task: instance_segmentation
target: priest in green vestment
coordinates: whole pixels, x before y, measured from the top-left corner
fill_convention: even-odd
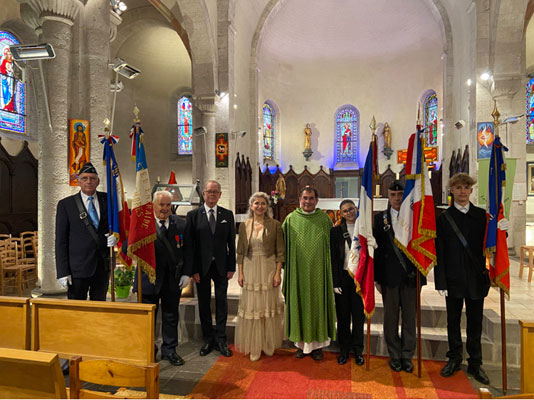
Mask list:
[[[301,192],[299,197],[300,207],[288,215],[282,225],[286,246],[286,261],[284,267],[283,293],[285,298],[286,307],[285,312],[285,328],[286,336],[294,342],[297,349],[296,358],[302,358],[311,353],[313,360],[323,360],[322,348],[329,346],[331,340],[335,340],[336,329],[335,308],[330,255],[330,231],[332,223],[328,215],[316,207],[318,199],[318,193],[316,189],[306,186]]]

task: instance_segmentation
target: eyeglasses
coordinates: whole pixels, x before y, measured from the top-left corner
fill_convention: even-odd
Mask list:
[[[218,194],[222,192],[215,190],[205,190],[204,193],[209,194],[217,195]]]
[[[352,208],[348,208],[341,211],[341,212],[345,214],[355,211],[357,209],[354,207],[350,207]]]

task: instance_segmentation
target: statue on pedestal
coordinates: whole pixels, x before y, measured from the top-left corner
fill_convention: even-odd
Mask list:
[[[308,122],[305,129],[304,128],[305,142],[305,148],[303,154],[306,160],[307,162],[313,153],[311,149],[311,141],[312,131]]]
[[[391,140],[392,138],[391,133],[391,129],[388,123],[386,122],[384,126],[383,134],[384,136],[384,146],[383,153],[386,157],[388,161],[390,159],[392,154],[393,154],[393,150],[391,148]]]

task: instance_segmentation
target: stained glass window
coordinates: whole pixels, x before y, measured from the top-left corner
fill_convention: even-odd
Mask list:
[[[424,117],[425,137],[425,141],[427,146],[437,146],[437,141],[438,107],[438,101],[436,93],[433,92],[427,96],[424,103]]]
[[[526,144],[534,144],[534,78],[531,78],[527,85],[526,92]]]
[[[179,99],[178,104],[177,120],[178,124],[178,155],[189,155],[193,153],[192,138],[192,104],[189,98],[184,96]]]
[[[9,49],[10,45],[20,44],[19,42],[11,33],[4,31],[0,31],[0,128],[1,129],[18,133],[25,133],[25,84],[23,83],[20,69],[14,64],[12,55]]]
[[[275,114],[272,107],[268,103],[264,103],[263,108],[263,154],[265,159],[274,160],[274,130]]]
[[[359,111],[353,106],[347,105],[340,108],[336,113],[336,130],[335,151],[336,163],[350,162],[348,163],[358,162],[359,146]]]

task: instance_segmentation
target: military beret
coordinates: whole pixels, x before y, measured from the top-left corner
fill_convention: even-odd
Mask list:
[[[390,186],[389,185],[389,190],[394,191],[402,191],[404,190],[404,186],[400,180],[394,180]]]
[[[92,164],[91,162],[86,162],[79,171],[79,175],[81,175],[83,173],[87,173],[98,174],[95,168]]]

